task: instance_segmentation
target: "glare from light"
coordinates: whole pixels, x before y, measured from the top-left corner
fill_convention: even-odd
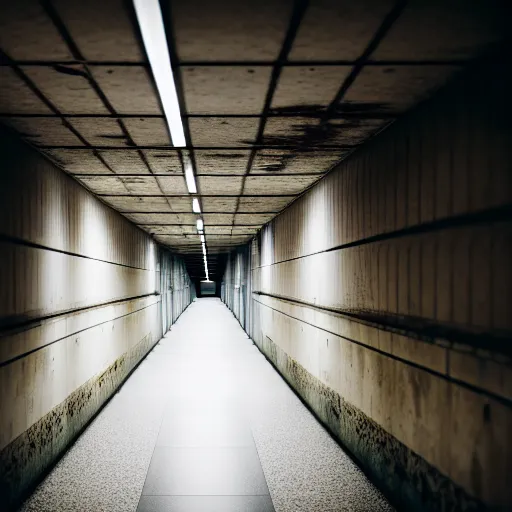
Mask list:
[[[141,34],[163,108],[174,148],[186,146],[178,99],[172,71],[171,64],[159,0],[133,0],[135,10]]]
[[[201,211],[198,199],[197,198],[193,198],[192,203],[192,208],[194,213],[201,213]]]
[[[185,171],[185,176],[187,187],[189,193],[193,194],[197,193],[197,189],[196,185],[195,178],[190,160],[186,158],[184,163]]]
[[[200,237],[202,243],[206,242],[205,241],[205,237],[204,234],[201,234]]]
[[[204,224],[202,219],[198,219],[196,223],[198,232],[199,231],[202,231],[204,228]]]

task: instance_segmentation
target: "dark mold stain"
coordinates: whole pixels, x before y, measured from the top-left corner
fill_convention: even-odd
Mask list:
[[[129,374],[136,365],[153,346],[152,335],[147,335],[131,350],[119,358],[102,373],[88,381],[75,391],[71,395],[4,448],[0,453],[0,494],[5,510],[15,510],[27,492],[31,490],[45,472],[58,458],[88,423]]]
[[[83,70],[75,68],[65,66],[57,64],[53,66],[53,69],[58,72],[64,74],[74,76],[79,76],[85,78],[87,78],[87,74]]]
[[[99,134],[98,136],[102,138],[108,139],[112,139],[117,140],[125,139],[127,137],[124,135],[106,134]]]
[[[276,345],[269,337],[265,336],[263,340],[257,344],[276,368],[303,399],[313,410],[320,420],[329,430],[357,460],[374,481],[389,495],[401,510],[412,510],[424,512],[433,512],[438,510],[465,511],[474,511],[487,510],[483,504],[471,496],[422,458],[408,448],[361,411],[344,400],[341,396],[314,377]],[[481,481],[481,467],[474,463],[473,476]]]
[[[335,118],[327,121],[315,120],[314,124],[302,121],[293,117],[280,118],[289,122],[289,124],[284,126],[287,132],[286,135],[276,135],[268,132],[264,134],[261,143],[271,149],[271,146],[289,146],[295,150],[314,149],[320,149],[324,146],[343,147],[354,147],[373,132],[380,124],[376,126],[375,122],[370,122],[365,119],[360,119],[356,118],[339,120]],[[244,143],[248,144],[253,143],[245,139]],[[361,137],[361,130],[364,132]],[[283,131],[282,127],[279,131]]]
[[[220,153],[209,153],[207,157],[212,158],[233,159],[238,159],[243,157],[243,154],[229,153],[224,154]]]
[[[319,117],[324,113],[325,113],[326,107],[321,105],[313,104],[304,104],[302,105],[297,105],[282,107],[274,107],[269,110],[269,114],[274,115],[299,114],[303,115]]]

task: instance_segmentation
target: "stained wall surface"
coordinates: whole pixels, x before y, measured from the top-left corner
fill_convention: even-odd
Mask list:
[[[6,131],[1,131],[0,137],[0,341],[0,492],[4,506],[15,503],[57,458],[193,299],[194,291],[182,262],[157,244],[145,233],[95,198],[85,189],[33,150]]]
[[[410,510],[472,510],[481,506],[502,510],[512,506],[511,487],[506,475],[512,475],[512,372],[510,342],[512,330],[512,238],[511,221],[512,185],[510,105],[507,99],[512,80],[507,65],[490,63],[474,68],[368,142],[264,228],[252,243],[250,255],[240,251],[229,258],[223,286],[223,298],[260,348],[333,433],[343,443],[394,502]],[[240,302],[240,286],[244,280],[253,291],[244,306],[250,309],[249,323]],[[238,269],[250,264],[251,270],[242,278]]]

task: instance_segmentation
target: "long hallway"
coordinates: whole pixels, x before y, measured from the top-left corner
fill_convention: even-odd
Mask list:
[[[343,511],[393,510],[387,501],[321,426],[257,349],[219,298],[195,300],[90,425],[23,506],[22,511],[83,511],[194,512]]]

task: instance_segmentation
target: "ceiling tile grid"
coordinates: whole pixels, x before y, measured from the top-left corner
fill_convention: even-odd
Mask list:
[[[313,2],[246,0],[164,2],[162,6],[188,148],[196,177],[210,258],[250,239],[266,223],[367,139],[450,80],[465,64],[505,37],[508,19],[498,0],[476,2],[429,0],[397,4],[392,0],[320,0]],[[122,0],[90,0],[86,2],[20,0],[5,4],[0,21],[0,120],[105,201],[165,244],[187,254],[193,267],[202,256],[189,197],[184,178],[180,151],[172,147],[167,125],[130,3]]]

